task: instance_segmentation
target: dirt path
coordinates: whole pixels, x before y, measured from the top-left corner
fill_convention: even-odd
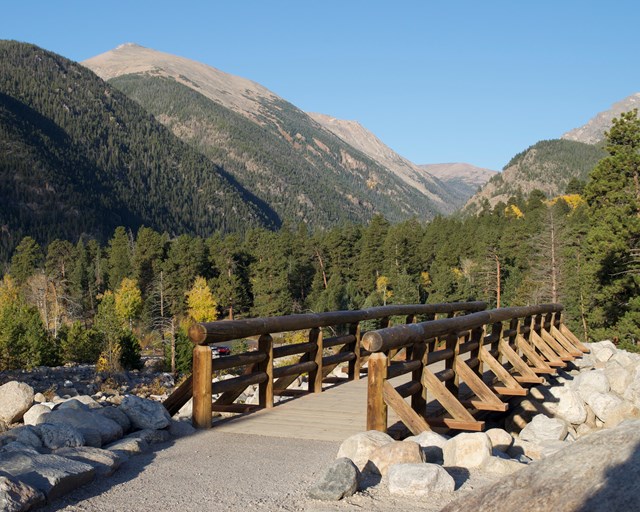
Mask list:
[[[41,510],[45,512],[66,511],[188,512],[193,511],[306,511],[311,512],[348,511],[437,511],[454,498],[453,494],[421,500],[389,496],[385,485],[376,485],[342,502],[323,502],[307,499],[306,491],[334,460],[339,446],[337,442],[303,440],[216,432],[215,429],[155,447],[152,452],[132,457],[111,478],[102,478],[66,496]],[[468,478],[468,473],[457,478],[462,489],[456,495],[484,483],[482,478]]]

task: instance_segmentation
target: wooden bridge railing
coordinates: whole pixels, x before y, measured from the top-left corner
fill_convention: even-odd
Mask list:
[[[529,390],[524,385],[541,383],[543,379],[539,375],[552,373],[589,350],[580,342],[562,322],[562,306],[558,304],[505,308],[479,312],[459,317],[396,326],[368,332],[363,336],[362,345],[370,354],[368,367],[367,430],[387,431],[387,407],[392,407],[403,422],[414,434],[436,427],[475,431],[483,429],[484,423],[473,416],[480,411],[507,411],[508,405],[502,397],[525,396]],[[410,380],[397,386],[391,384],[391,379],[411,373]],[[404,361],[392,361],[387,354],[401,350],[405,352]],[[427,400],[437,401],[427,406]],[[411,396],[410,405],[404,400]],[[437,341],[445,339],[443,346]]]
[[[286,389],[301,375],[308,374],[308,393],[319,393],[329,374],[341,363],[348,363],[348,379],[358,379],[363,365],[370,352],[361,348],[362,322],[376,320],[384,327],[389,326],[391,317],[402,317],[408,324],[422,319],[434,320],[443,314],[452,319],[458,315],[479,312],[487,307],[483,301],[440,304],[394,305],[355,311],[345,311],[193,324],[188,334],[194,344],[193,361],[193,373],[164,403],[170,414],[174,414],[193,396],[193,425],[199,428],[211,428],[212,411],[231,412],[247,412],[259,408],[272,408],[275,395],[292,396],[302,391]],[[239,340],[258,335],[258,350],[213,359],[210,344]],[[300,330],[309,330],[308,340],[302,343],[275,346],[273,335]],[[258,405],[235,403],[248,386],[258,385]],[[213,371],[243,369],[242,375],[212,383]],[[322,328],[338,327],[336,335],[324,338]],[[275,361],[296,356],[296,362],[278,366]],[[214,403],[211,397],[219,394]]]

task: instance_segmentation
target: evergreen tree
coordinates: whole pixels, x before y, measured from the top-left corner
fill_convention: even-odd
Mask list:
[[[17,283],[21,285],[29,278],[42,263],[42,252],[40,246],[32,237],[25,236],[16,248],[11,261],[10,273]]]
[[[118,288],[123,278],[130,276],[132,272],[132,266],[131,262],[132,256],[132,243],[128,233],[124,227],[120,226],[116,228],[113,236],[109,242],[109,247],[107,252],[108,256],[108,276],[109,288],[113,290]]]

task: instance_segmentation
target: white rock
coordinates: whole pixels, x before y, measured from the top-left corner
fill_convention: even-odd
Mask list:
[[[480,432],[478,433],[461,433],[446,442],[443,448],[444,462],[445,466],[473,468],[481,467],[488,462],[492,453],[492,447],[490,439],[485,433]]]
[[[571,424],[580,424],[586,421],[587,417],[587,412],[582,400],[578,394],[574,390],[569,387],[564,386],[562,387],[554,387],[550,389],[550,394],[556,399],[554,414]]]
[[[396,464],[389,469],[388,476],[388,486],[389,492],[393,495],[423,497],[432,495],[434,493],[446,493],[453,492],[455,488],[455,481],[443,468],[435,464],[425,463],[420,464]]]
[[[428,462],[438,463],[442,463],[443,459],[443,454],[442,449],[444,445],[450,437],[448,436],[442,435],[432,431],[425,431],[416,436],[411,436],[406,438],[405,441],[414,441],[420,445],[425,456],[425,460]]]
[[[386,475],[390,467],[396,464],[413,463],[424,463],[424,455],[419,444],[412,441],[402,441],[400,442],[395,442],[384,445],[376,449],[371,455],[365,469],[377,474]]]
[[[0,421],[4,421],[8,424],[14,423],[21,420],[24,414],[31,406],[33,402],[34,394],[33,388],[25,383],[14,381],[10,381],[0,387]]]
[[[358,469],[362,471],[369,460],[372,453],[378,448],[395,441],[388,434],[373,430],[356,434],[346,439],[339,448],[336,458],[340,458],[345,457],[351,459]]]
[[[498,428],[494,428],[486,431],[486,433],[489,438],[491,442],[492,447],[502,452],[506,452],[513,443],[514,439],[509,433],[502,429]]]
[[[608,420],[611,413],[623,403],[622,399],[611,393],[600,393],[592,392],[587,398],[586,402],[594,412],[597,418],[604,422]]]
[[[519,438],[515,438],[514,443],[507,452],[512,458],[518,458],[523,455],[533,460],[539,460],[542,458],[542,454],[543,448],[539,444],[523,440]]]
[[[567,423],[563,420],[559,418],[550,418],[542,414],[540,414],[533,417],[532,421],[520,432],[520,439],[539,444],[545,441],[552,440],[563,440],[567,437],[568,428]]]
[[[485,464],[483,469],[492,474],[505,475],[511,474],[524,468],[526,465],[511,459],[505,459],[501,457],[491,457],[487,463]]]
[[[35,425],[44,421],[38,421],[42,416],[50,413],[51,409],[45,405],[39,404],[34,404],[29,410],[24,413],[23,418],[23,423],[26,425]]]
[[[619,363],[616,362],[608,364],[604,371],[605,374],[609,382],[611,391],[612,391],[622,396],[632,383],[633,377],[632,373]]]
[[[594,429],[585,423],[583,423],[577,427],[576,432],[578,436],[578,438],[582,437],[591,433],[595,430]]]
[[[36,403],[40,403],[48,401],[47,400],[44,394],[40,393],[35,393],[33,401]]]
[[[602,369],[582,372],[574,379],[572,386],[584,402],[588,403],[588,397],[593,393],[608,393],[610,390],[609,380]]]

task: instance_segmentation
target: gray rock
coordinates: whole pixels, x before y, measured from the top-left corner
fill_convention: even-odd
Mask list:
[[[110,476],[125,461],[124,457],[117,454],[112,451],[98,448],[86,447],[63,448],[56,451],[56,455],[88,464],[94,468],[97,475],[102,476]]]
[[[82,435],[85,441],[85,446],[99,448],[102,446],[102,437],[99,430],[88,427],[83,428],[78,428],[79,431]]]
[[[150,445],[153,444],[162,443],[170,440],[170,434],[168,430],[159,430],[146,429],[134,432],[126,436],[127,439],[140,439]]]
[[[10,430],[0,435],[0,446],[12,442],[18,442],[36,449],[41,448],[43,444],[38,432],[34,426],[21,426]]]
[[[385,476],[392,465],[399,464],[403,464],[407,463],[411,464],[424,462],[424,454],[420,446],[416,443],[412,441],[403,441],[399,442],[395,442],[384,445],[375,450],[371,455],[369,461],[365,467],[365,469],[373,473]]]
[[[84,409],[101,409],[102,405],[95,400],[89,395],[79,395],[71,399],[67,400],[58,406],[58,408],[68,407],[75,408],[83,408],[79,404],[85,405]]]
[[[450,503],[442,512],[454,512],[466,510],[477,512],[506,512],[516,509],[520,512],[531,512],[544,510],[565,511],[621,511],[640,510],[640,453],[637,447],[640,443],[640,420],[625,422],[616,428],[595,433],[580,439],[572,444],[571,448],[555,454],[543,460],[527,466],[514,475],[506,476],[494,484],[481,487]]]
[[[74,447],[85,445],[85,440],[81,432],[71,425],[65,424],[54,424],[44,423],[34,427],[42,441],[43,445],[47,448],[55,450],[64,447]]]
[[[161,403],[145,399],[132,395],[128,395],[122,401],[120,405],[120,410],[128,416],[132,424],[135,429],[162,429],[166,427],[170,424],[171,418],[167,411]]]
[[[550,440],[564,440],[568,432],[568,426],[566,422],[559,418],[550,418],[542,414],[534,416],[532,420],[520,433],[520,440],[541,444],[539,443]]]
[[[481,432],[477,433],[463,433],[459,434],[448,441],[443,448],[444,460],[444,465],[454,467],[474,468],[481,467],[491,458],[492,450],[491,442],[487,434]]]
[[[196,430],[189,422],[185,421],[180,421],[172,420],[169,428],[169,432],[171,436],[180,438],[190,435],[196,432]]]
[[[419,444],[421,447],[427,462],[432,462],[440,465],[443,461],[443,454],[442,449],[444,445],[450,437],[448,436],[442,435],[432,431],[425,431],[416,436],[411,436],[406,438],[405,441],[413,441]]]
[[[33,402],[34,392],[32,387],[24,383],[15,381],[10,381],[0,387],[0,419],[8,424],[14,423],[20,421],[25,413],[31,406]]]
[[[94,478],[95,472],[93,466],[55,455],[38,455],[18,453],[1,453],[0,458],[0,466],[3,472],[40,491],[46,496],[49,501],[57,498],[89,482]]]
[[[106,417],[114,421],[119,424],[122,429],[123,433],[128,433],[131,429],[131,422],[128,416],[117,407],[111,406],[101,406],[101,408],[94,411],[96,413]]]
[[[527,465],[512,459],[500,457],[491,457],[488,462],[484,465],[483,469],[488,472],[493,474],[502,475],[508,475],[520,470]]]
[[[142,439],[138,438],[123,438],[109,445],[104,447],[104,449],[113,451],[117,453],[123,452],[128,455],[132,455],[140,453],[146,451],[149,447],[148,443]]]
[[[20,442],[16,441],[12,441],[5,445],[0,448],[0,452],[4,453],[5,452],[19,452],[27,454],[36,454],[41,453],[36,449],[29,445],[26,445]]]
[[[571,443],[567,441],[553,440],[548,440],[540,443],[541,451],[541,458],[546,458],[567,447],[571,445]]]
[[[363,470],[373,452],[380,447],[395,441],[388,434],[373,430],[356,434],[346,439],[340,446],[337,454],[337,458],[347,457],[352,460],[359,470]]]
[[[48,406],[40,404],[35,404],[26,411],[23,416],[23,423],[26,425],[37,425],[39,421],[39,418],[44,415],[48,414],[52,411]]]
[[[434,493],[440,493],[453,492],[455,488],[455,480],[440,466],[435,464],[425,463],[420,464],[398,464],[394,465],[389,469],[388,476],[388,486],[389,492],[393,495],[419,497],[429,496]]]
[[[71,425],[79,429],[90,428],[100,432],[101,440],[102,444],[107,444],[122,437],[123,433],[122,428],[114,421],[96,412],[91,411],[66,408],[55,410],[43,418],[45,422],[55,424],[64,424]]]
[[[35,488],[30,486],[25,483],[6,476],[0,476],[0,502],[3,512],[19,512],[32,509],[44,504],[45,500],[44,494]]]
[[[318,482],[308,491],[308,496],[313,499],[331,501],[336,501],[354,494],[357,488],[359,472],[352,460],[345,457],[337,459],[322,476]]]

